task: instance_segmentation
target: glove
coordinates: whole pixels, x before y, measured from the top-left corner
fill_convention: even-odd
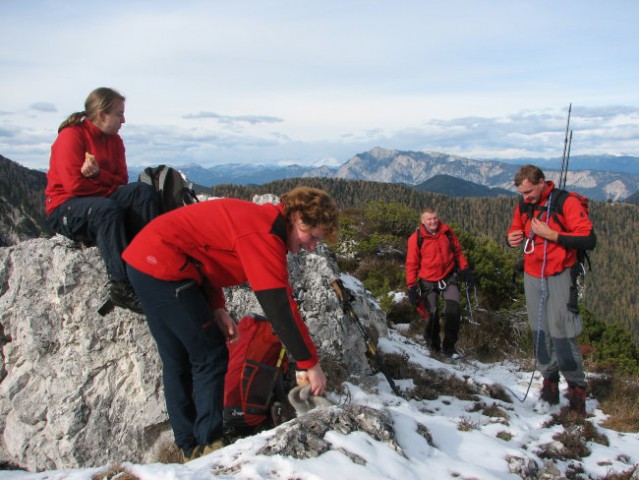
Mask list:
[[[474,281],[472,273],[470,269],[466,269],[461,272],[461,273],[468,288],[474,288]]]
[[[416,285],[409,288],[408,293],[409,302],[415,306],[419,306],[420,296],[419,290],[417,285]]]

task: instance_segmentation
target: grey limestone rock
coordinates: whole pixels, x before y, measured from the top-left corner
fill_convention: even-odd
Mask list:
[[[160,360],[143,315],[118,308],[103,318],[96,313],[106,276],[97,248],[80,248],[63,237],[57,236],[50,239],[33,239],[0,250],[0,342],[2,362],[0,366],[0,458],[33,470],[44,470],[102,465],[111,461],[149,462],[158,442],[171,438],[164,403]],[[339,300],[328,284],[340,275],[325,246],[320,246],[316,253],[304,253],[289,257],[291,282],[302,313],[321,355],[331,355],[343,362],[355,376],[368,374],[364,343],[342,313]],[[373,298],[355,281],[349,278],[349,285],[358,290],[357,313],[365,324],[373,326],[382,336],[385,332],[385,316]],[[255,296],[246,285],[226,290],[229,311],[235,319],[261,311]]]

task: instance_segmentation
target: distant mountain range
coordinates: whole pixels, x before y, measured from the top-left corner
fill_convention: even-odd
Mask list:
[[[218,165],[210,168],[193,165],[176,166],[194,183],[206,187],[227,183],[242,185],[258,185],[281,179],[304,177],[327,177],[404,184],[421,191],[444,193],[451,196],[488,196],[503,195],[509,192],[516,193],[513,183],[513,178],[518,168],[529,160],[543,169],[548,179],[558,182],[561,165],[561,160],[532,159],[504,160],[478,160],[435,152],[399,151],[376,147],[367,152],[359,153],[339,167],[310,167],[295,165],[281,166],[237,164]],[[639,157],[584,156],[571,158],[566,188],[580,192],[595,200],[622,200],[639,191]],[[130,168],[131,178],[136,178],[141,168]],[[604,167],[609,169],[582,168],[586,165]],[[454,178],[464,182],[453,182]]]
[[[424,192],[441,193],[453,197],[482,197],[505,196],[512,196],[517,194],[515,192],[499,188],[491,188],[471,182],[467,181],[448,175],[439,174],[417,185],[413,186],[414,189]]]

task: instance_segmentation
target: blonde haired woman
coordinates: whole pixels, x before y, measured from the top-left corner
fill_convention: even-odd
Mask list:
[[[54,231],[76,241],[96,243],[104,261],[109,280],[108,295],[114,305],[140,312],[140,307],[127,277],[121,254],[130,241],[142,227],[158,214],[158,206],[155,193],[150,185],[139,182],[129,184],[124,145],[118,133],[124,122],[125,98],[115,90],[108,88],[98,88],[90,93],[85,102],[85,110],[71,115],[59,126],[57,138],[51,148],[50,166],[47,174],[46,199],[46,212],[49,224]]]

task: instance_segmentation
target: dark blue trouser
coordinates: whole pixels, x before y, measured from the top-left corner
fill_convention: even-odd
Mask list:
[[[461,322],[460,292],[456,272],[447,277],[446,282],[442,289],[437,282],[432,282],[424,280],[420,280],[422,292],[425,300],[425,305],[429,312],[430,316],[425,327],[425,334],[426,340],[430,342],[430,346],[438,350],[440,343],[440,328],[438,306],[438,296],[442,296],[445,300],[444,307],[445,324],[443,346],[444,353],[452,353],[459,338]]]
[[[197,445],[207,445],[222,436],[223,424],[224,382],[228,364],[228,351],[224,335],[212,320],[212,313],[201,289],[193,281],[165,281],[156,279],[127,265],[127,273],[146,315],[150,330],[156,342],[163,365],[163,375],[165,398],[169,418],[178,447],[187,452]]]
[[[157,196],[152,186],[141,182],[136,182],[119,187],[108,197],[74,197],[59,206],[48,216],[49,224],[54,231],[76,241],[95,242],[105,263],[107,274],[111,281],[124,281],[127,277],[121,255],[131,239],[149,222],[159,214]]]

